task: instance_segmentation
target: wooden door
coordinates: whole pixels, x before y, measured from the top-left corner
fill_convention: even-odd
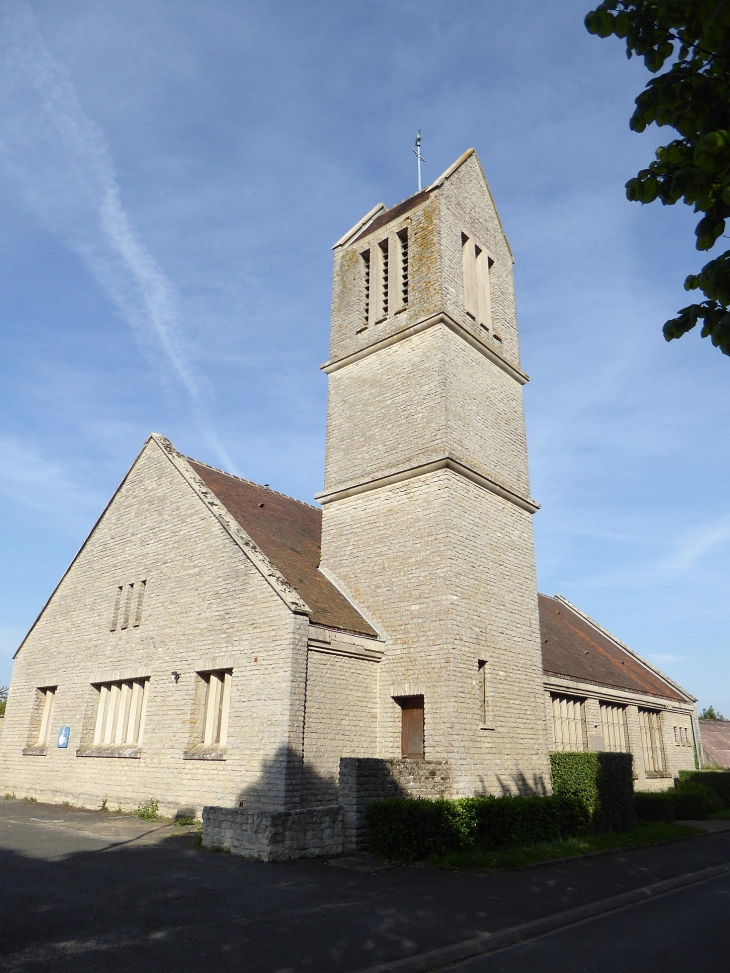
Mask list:
[[[424,696],[413,696],[411,697],[402,697],[398,700],[402,713],[401,738],[402,758],[420,759],[424,758]]]

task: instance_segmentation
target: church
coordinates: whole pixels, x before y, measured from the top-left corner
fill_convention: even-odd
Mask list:
[[[19,796],[128,810],[157,799],[162,813],[200,813],[203,806],[263,814],[333,808],[343,803],[343,769],[383,767],[402,794],[460,796],[549,792],[551,749],[632,751],[637,789],[666,788],[679,769],[694,767],[700,753],[694,698],[562,597],[537,596],[532,520],[539,507],[530,495],[520,359],[513,279],[513,257],[477,154],[470,149],[431,185],[390,209],[378,204],[335,244],[330,358],[322,367],[329,381],[324,487],[313,506],[184,456],[164,436],[151,435],[18,650],[0,740],[0,787]]]

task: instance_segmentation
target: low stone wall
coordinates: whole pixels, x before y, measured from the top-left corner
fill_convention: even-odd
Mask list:
[[[367,849],[369,842],[365,812],[366,805],[375,800],[397,797],[441,798],[450,796],[452,784],[449,761],[399,760],[387,760],[376,758],[341,758],[339,774],[339,798],[344,814],[344,847],[346,851],[362,851]]]
[[[207,806],[203,808],[203,847],[224,850],[245,857],[265,861],[272,861],[339,853],[343,852],[343,808],[336,805],[296,810],[272,811]]]

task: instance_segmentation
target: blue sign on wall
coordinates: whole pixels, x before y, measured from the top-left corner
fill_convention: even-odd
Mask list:
[[[57,748],[67,748],[69,740],[70,734],[70,726],[64,726],[59,728],[57,743]]]

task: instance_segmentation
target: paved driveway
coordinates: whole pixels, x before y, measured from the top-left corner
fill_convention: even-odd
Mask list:
[[[426,951],[730,860],[730,833],[714,834],[665,846],[544,867],[519,873],[450,873],[421,868],[404,868],[372,873],[345,869],[321,860],[265,864],[195,848],[193,835],[128,817],[13,801],[0,802],[0,904],[2,919],[0,970],[39,971],[214,971],[243,970],[247,973],[352,972]]]

